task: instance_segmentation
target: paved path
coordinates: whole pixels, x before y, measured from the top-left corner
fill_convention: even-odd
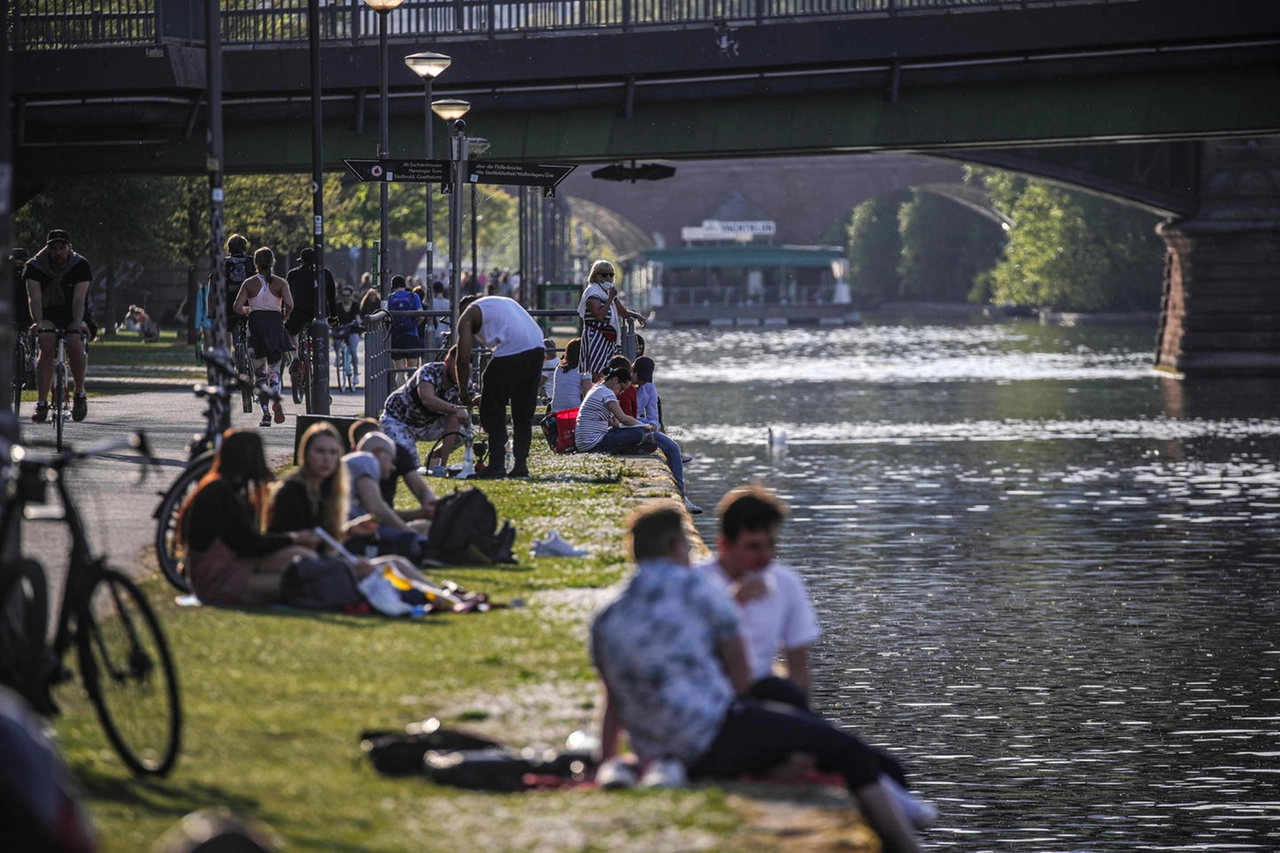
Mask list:
[[[131,430],[144,430],[159,466],[148,469],[145,482],[134,482],[143,469],[137,456],[125,453],[83,462],[76,470],[73,492],[92,538],[94,549],[107,552],[111,564],[129,574],[139,575],[154,568],[154,562],[139,555],[153,544],[154,522],[152,515],[162,494],[184,469],[187,445],[193,434],[203,431],[203,403],[190,392],[190,383],[182,389],[160,390],[91,398],[89,416],[83,423],[67,423],[63,437],[73,447],[124,435]],[[70,545],[63,526],[54,522],[28,521],[24,525],[24,550],[42,561],[49,571],[53,589],[59,589]],[[292,462],[298,412],[304,410],[285,398],[286,423],[261,429],[273,468]],[[330,413],[336,417],[355,417],[363,411],[363,390],[353,393],[334,393]],[[52,440],[52,427],[24,421],[23,440]],[[232,426],[257,427],[261,413],[245,414],[236,407]],[[23,406],[23,415],[29,416],[30,407]]]

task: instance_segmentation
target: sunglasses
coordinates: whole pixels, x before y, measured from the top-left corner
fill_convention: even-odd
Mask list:
[[[600,273],[600,277],[604,279],[614,279],[616,275],[612,272],[607,273]]]

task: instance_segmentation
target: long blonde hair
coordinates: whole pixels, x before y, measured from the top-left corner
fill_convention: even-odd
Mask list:
[[[347,518],[349,487],[345,466],[340,459],[334,473],[322,479],[314,478],[306,468],[306,456],[312,442],[323,437],[328,437],[336,443],[341,453],[342,439],[336,428],[326,422],[317,422],[305,431],[299,442],[298,454],[301,464],[284,479],[288,482],[299,482],[303,487],[309,503],[320,520],[322,528],[337,539],[342,539],[342,527]]]

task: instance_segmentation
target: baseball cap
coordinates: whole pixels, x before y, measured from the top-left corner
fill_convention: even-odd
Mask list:
[[[313,246],[306,246],[299,251],[298,260],[303,263],[308,264],[313,264],[315,261],[315,251]]]
[[[544,349],[548,351],[557,349],[556,343],[554,339],[549,338],[545,338],[543,344],[544,342]]]
[[[10,261],[22,260],[23,261],[28,260],[30,256],[28,251],[24,248],[18,247],[14,247],[8,256]]]
[[[53,229],[48,232],[46,240],[46,245],[59,241],[64,242],[71,243],[71,239],[69,233],[63,229]]]

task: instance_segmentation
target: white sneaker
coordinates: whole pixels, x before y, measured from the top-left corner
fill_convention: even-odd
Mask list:
[[[896,780],[888,776],[881,776],[884,785],[894,797],[910,823],[917,829],[923,829],[933,824],[938,818],[937,807],[902,787]]]
[[[701,508],[694,504],[686,497],[684,500],[684,505],[687,511],[691,514],[702,514],[703,510]]]
[[[634,769],[628,764],[616,758],[612,758],[600,764],[595,773],[595,782],[604,789],[618,789],[635,787],[637,780]]]
[[[686,786],[688,782],[687,774],[683,763],[676,759],[661,759],[651,763],[640,780],[640,786],[647,788],[677,788]]]
[[[588,549],[576,547],[564,540],[558,532],[553,530],[543,539],[535,542],[531,551],[532,555],[536,557],[556,556],[571,557],[579,557],[586,556],[590,553]]]

